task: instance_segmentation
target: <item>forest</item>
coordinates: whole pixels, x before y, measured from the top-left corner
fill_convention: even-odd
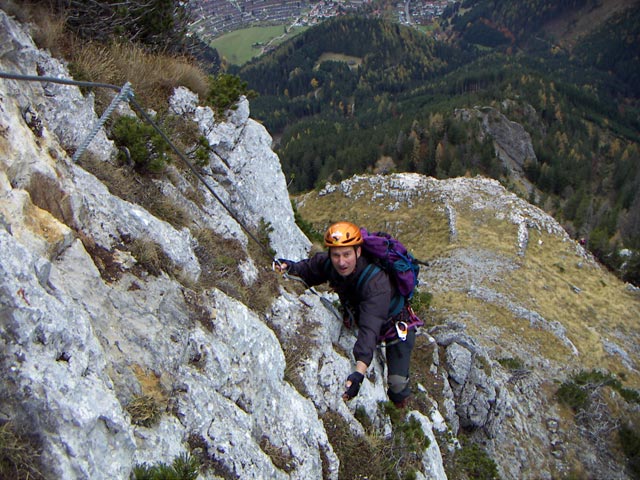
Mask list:
[[[262,121],[278,142],[276,147],[293,194],[322,186],[327,181],[338,181],[360,172],[411,171],[441,178],[478,174],[493,177],[556,217],[574,238],[583,238],[591,251],[626,280],[640,285],[640,255],[628,253],[640,250],[640,130],[638,50],[630,40],[640,38],[640,7],[628,9],[583,39],[570,54],[527,32],[537,31],[548,17],[574,8],[591,8],[588,1],[523,1],[519,15],[514,15],[515,5],[488,1],[466,2],[448,12],[444,22],[450,26],[449,42],[437,41],[413,29],[379,19],[351,16],[329,20],[234,71],[260,95],[251,101],[252,116]],[[517,191],[517,181],[497,158],[491,140],[481,136],[478,120],[462,120],[456,110],[490,105],[524,127],[531,136],[536,156],[525,164],[526,179],[536,187],[528,192]],[[359,62],[319,61],[321,54],[330,52],[358,58]],[[476,4],[472,10],[464,7],[466,3]]]

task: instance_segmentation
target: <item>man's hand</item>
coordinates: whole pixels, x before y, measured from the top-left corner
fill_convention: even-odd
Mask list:
[[[273,270],[278,273],[283,274],[288,270],[289,266],[288,260],[280,259],[273,261],[272,266]]]
[[[356,370],[348,376],[346,383],[346,390],[342,396],[343,400],[349,400],[353,398],[358,395],[362,381],[364,380],[364,375]]]

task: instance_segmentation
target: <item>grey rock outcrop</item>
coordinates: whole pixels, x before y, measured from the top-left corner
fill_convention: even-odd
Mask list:
[[[42,451],[44,477],[71,479],[128,479],[134,464],[166,462],[187,451],[198,452],[209,466],[202,478],[337,479],[340,464],[320,417],[330,411],[342,416],[358,435],[365,431],[353,414],[361,406],[383,431],[390,432],[389,420],[377,406],[386,397],[382,365],[376,362],[357,400],[348,405],[340,399],[344,380],[352,369],[351,348],[356,337],[344,331],[314,294],[295,295],[282,289],[267,312],[256,312],[217,288],[193,289],[205,267],[196,253],[198,241],[187,227],[177,228],[138,205],[115,196],[95,176],[72,162],[66,151],[75,150],[97,120],[91,95],[84,97],[77,87],[2,79],[0,85],[0,360],[2,367],[0,420],[33,432]],[[249,117],[248,101],[242,100],[223,122],[216,122],[210,109],[198,106],[194,95],[179,88],[170,102],[174,112],[195,120],[213,148],[203,176],[233,214],[232,216],[201,184],[194,187],[178,168],[171,171],[171,178],[154,181],[165,196],[180,205],[200,228],[209,228],[224,238],[240,242],[244,263],[237,267],[248,290],[265,266],[256,265],[247,251],[250,240],[236,218],[254,232],[262,222],[269,226],[270,244],[278,256],[297,258],[305,256],[311,244],[295,225],[285,180],[265,129]],[[0,71],[69,77],[66,65],[34,47],[26,29],[0,11]],[[176,275],[143,270],[140,259],[123,245],[132,238],[154,242],[169,260]],[[114,147],[102,129],[89,147],[90,156],[114,169]],[[437,443],[433,443],[423,460],[436,479],[446,479]],[[147,399],[158,423],[138,422],[132,407],[138,399]],[[196,205],[186,192],[198,188],[204,200]],[[284,357],[286,352],[301,352],[300,361]],[[429,434],[432,423],[425,417],[420,419]],[[118,275],[105,275],[106,267],[116,268]],[[294,350],[295,343],[310,350]],[[301,380],[297,390],[291,378]]]
[[[481,128],[478,140],[483,141],[487,136],[492,139],[496,156],[509,171],[515,176],[526,183],[530,187],[529,183],[525,177],[523,168],[527,162],[538,162],[532,143],[530,134],[518,123],[510,120],[500,111],[491,107],[476,107],[472,109],[458,109],[455,113],[461,120],[468,121],[475,117],[480,122]],[[527,109],[533,109],[528,104]]]

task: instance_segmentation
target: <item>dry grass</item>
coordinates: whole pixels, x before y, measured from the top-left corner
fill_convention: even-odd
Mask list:
[[[167,222],[178,229],[191,226],[192,221],[190,215],[174,201],[164,195],[160,189],[149,176],[140,175],[128,166],[118,166],[94,158],[89,154],[84,154],[78,163],[86,170],[91,173],[104,183],[112,194],[122,199],[142,206],[158,218]]]
[[[388,467],[383,463],[387,461],[387,453],[379,448],[373,448],[366,438],[354,435],[346,421],[337,413],[329,411],[321,417],[330,442],[340,461],[339,478],[352,479],[380,479],[387,478]],[[353,459],[367,459],[367,461],[357,461]]]
[[[127,404],[126,409],[131,416],[131,423],[135,425],[149,427],[154,426],[159,420],[162,412],[158,403],[154,397],[145,395],[135,397]]]
[[[205,98],[209,87],[208,75],[188,57],[165,54],[149,53],[139,46],[134,44],[113,43],[108,45],[92,42],[77,42],[69,58],[75,76],[87,81],[108,83],[120,86],[129,81],[132,85],[137,98],[144,107],[166,112],[167,107],[166,100],[175,87],[184,86],[198,94],[201,98]]]
[[[142,267],[145,271],[154,276],[159,276],[164,272],[178,281],[183,283],[187,283],[183,276],[181,271],[164,251],[160,245],[153,241],[147,239],[139,238],[133,240],[127,244],[125,246],[137,261],[139,267]],[[137,273],[135,269],[133,273]]]
[[[141,390],[141,394],[133,397],[125,407],[127,411],[131,416],[132,424],[148,427],[155,425],[166,408],[167,402],[166,390],[162,387],[159,376],[138,364],[133,364],[132,369],[140,385]]]
[[[287,473],[291,473],[295,468],[294,458],[288,448],[284,447],[279,447],[273,444],[267,436],[263,435],[260,440],[259,445],[261,449],[272,461],[275,467]]]
[[[27,435],[19,432],[11,422],[0,424],[0,478],[4,479],[23,480],[38,480],[46,478],[40,472],[39,468],[40,456],[40,449],[34,440]]]
[[[170,92],[178,86],[184,86],[196,93],[202,98],[206,98],[209,87],[209,77],[196,63],[192,58],[185,56],[150,53],[138,45],[122,43],[102,44],[78,39],[65,28],[65,14],[57,14],[44,2],[0,0],[0,6],[10,15],[14,16],[23,23],[30,22],[33,26],[32,33],[34,40],[39,47],[50,50],[54,56],[63,57],[69,62],[73,77],[78,80],[90,81],[120,85],[128,81],[132,83],[137,99],[147,108],[163,111],[167,108],[166,100]],[[113,92],[97,89],[96,93],[98,106],[104,108],[109,102]]]
[[[428,201],[415,202],[412,208],[403,208],[399,210],[392,210],[395,201],[379,197],[370,186],[356,185],[353,193],[361,196],[356,201],[339,193],[318,197],[316,192],[310,192],[308,201],[299,203],[304,197],[294,199],[297,209],[302,217],[311,224],[316,231],[324,232],[329,225],[335,221],[346,220],[367,227],[369,231],[385,231],[399,238],[418,259],[429,260],[444,254],[449,243],[449,227],[445,211],[440,204]]]
[[[31,35],[35,43],[39,48],[48,50],[55,56],[61,56],[65,49],[65,45],[67,41],[67,36],[65,32],[65,16],[61,14],[56,14],[46,2],[41,2],[25,0],[0,0],[0,6],[8,15],[14,17],[18,22],[31,26]]]

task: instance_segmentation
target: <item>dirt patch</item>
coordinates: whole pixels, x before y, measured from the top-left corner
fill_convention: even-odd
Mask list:
[[[93,239],[81,232],[78,232],[78,236],[87,252],[91,257],[102,278],[107,282],[111,283],[117,281],[121,278],[124,271],[121,264],[117,262],[113,252],[95,243]]]
[[[58,183],[53,179],[37,172],[34,172],[30,179],[30,182],[26,189],[29,193],[33,204],[48,212],[58,220],[73,229],[72,221],[73,217],[70,200],[68,194],[63,191]]]
[[[165,402],[167,398],[166,392],[162,386],[160,375],[158,375],[154,372],[144,368],[138,364],[133,364],[131,368],[140,384],[143,394],[152,397],[159,402]]]

